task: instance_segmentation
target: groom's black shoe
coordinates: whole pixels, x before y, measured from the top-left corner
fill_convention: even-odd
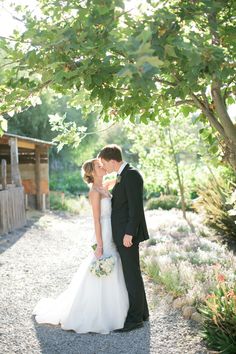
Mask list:
[[[144,322],[149,321],[149,315],[144,317],[143,316],[143,320]]]
[[[126,332],[136,329],[143,327],[143,322],[141,321],[142,322],[134,323],[128,323],[124,325],[124,327],[113,331],[116,332]]]

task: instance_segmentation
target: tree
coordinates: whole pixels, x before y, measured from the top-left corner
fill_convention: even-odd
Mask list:
[[[190,200],[190,193],[194,191],[197,175],[199,175],[199,171],[203,166],[198,154],[200,147],[200,142],[196,127],[189,126],[189,120],[182,115],[182,117],[173,116],[172,121],[172,125],[162,126],[152,121],[149,125],[140,124],[138,128],[134,131],[132,126],[127,126],[129,139],[133,142],[132,151],[138,154],[139,158],[139,166],[145,176],[146,186],[154,191],[161,187],[165,194],[171,194],[177,190],[179,195],[184,218],[186,219],[186,199]]]
[[[210,123],[224,153],[224,157],[236,170],[236,129],[228,113],[227,107],[235,101],[235,82],[236,74],[235,55],[236,43],[235,39],[236,11],[236,4],[234,0],[171,0],[147,1],[149,8],[147,12],[135,16],[125,10],[123,0],[52,1],[40,0],[41,18],[34,18],[27,9],[18,9],[22,14],[21,20],[25,23],[26,30],[22,35],[16,32],[9,38],[1,38],[1,49],[5,54],[5,61],[1,69],[4,73],[0,88],[2,92],[1,114],[30,105],[30,100],[49,85],[54,91],[71,96],[71,104],[87,106],[88,110],[97,109],[105,120],[128,117],[132,122],[139,121],[146,123],[157,120],[171,122],[169,111],[174,106],[187,115],[199,109],[201,113],[198,118],[207,125]],[[83,91],[86,102],[80,100]]]
[[[46,91],[48,92],[40,97],[41,104],[37,104],[35,107],[31,107],[23,112],[14,114],[13,116],[8,118],[8,132],[16,134],[51,141],[55,139],[58,144],[57,148],[53,146],[50,150],[50,170],[73,170],[82,164],[84,160],[92,157],[98,144],[98,140],[99,136],[96,134],[89,134],[81,141],[79,141],[79,149],[71,146],[71,144],[67,144],[62,151],[58,151],[58,146],[63,145],[63,140],[67,134],[64,128],[68,123],[70,127],[76,126],[76,134],[79,128],[86,129],[90,131],[96,131],[95,124],[97,123],[97,119],[94,115],[90,114],[85,119],[82,117],[81,110],[70,107],[68,109],[67,105],[68,97],[65,96],[61,97],[54,96],[52,92]],[[58,125],[63,120],[64,123],[63,128],[58,130]],[[54,115],[55,111],[58,115]]]

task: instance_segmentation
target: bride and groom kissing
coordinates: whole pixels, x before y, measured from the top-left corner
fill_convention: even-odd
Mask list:
[[[139,253],[139,243],[149,238],[145,218],[143,204],[143,180],[139,171],[127,163],[123,161],[121,148],[114,144],[103,147],[97,158],[86,161],[82,167],[83,179],[90,185],[89,200],[92,208],[94,225],[94,241],[96,245],[94,251],[82,262],[67,288],[55,298],[41,298],[33,310],[37,323],[60,324],[63,330],[72,330],[78,333],[85,333],[92,332],[106,334],[112,331],[119,332],[127,332],[142,327],[144,321],[149,320],[149,313],[143,281],[140,268]],[[98,276],[91,271],[91,265],[97,264],[96,261],[105,260],[112,257],[113,265],[111,273],[101,276],[98,271]],[[114,172],[118,173],[116,179],[104,181],[104,176]]]

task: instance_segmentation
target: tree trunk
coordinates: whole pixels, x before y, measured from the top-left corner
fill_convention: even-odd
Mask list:
[[[186,205],[184,191],[184,185],[182,180],[181,182],[181,179],[178,162],[174,146],[171,134],[170,127],[168,130],[170,143],[173,156],[176,172],[176,174],[178,182],[180,194],[181,202],[181,207],[183,214],[184,219],[187,220],[186,213]]]
[[[215,111],[211,108],[206,97],[201,98],[192,93],[191,96],[197,108],[199,108],[205,116],[209,122],[213,129],[217,131],[219,135],[218,141],[222,148],[224,155],[224,161],[231,165],[235,172],[236,170],[236,127],[232,122],[228,114],[225,106],[220,92],[219,83],[213,83],[212,88],[213,106],[215,107]]]

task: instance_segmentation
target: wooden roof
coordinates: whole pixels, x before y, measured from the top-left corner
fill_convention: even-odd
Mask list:
[[[2,137],[0,137],[0,141],[1,139],[2,138],[6,138],[8,140],[13,137],[13,138],[17,138],[19,140],[33,143],[37,145],[42,145],[50,147],[51,146],[56,144],[52,142],[39,139],[28,137],[18,135],[14,134],[4,133]]]

